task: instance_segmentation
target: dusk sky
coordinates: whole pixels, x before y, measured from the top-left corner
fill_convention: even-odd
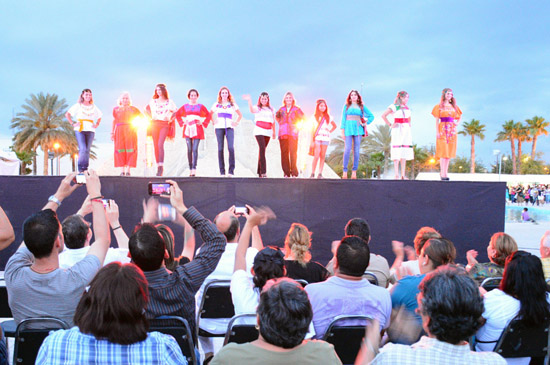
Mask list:
[[[0,150],[10,145],[10,120],[31,93],[56,93],[74,105],[83,87],[92,89],[95,103],[105,115],[96,135],[97,143],[109,142],[112,109],[120,92],[130,91],[135,106],[142,109],[151,97],[156,83],[166,83],[171,97],[179,107],[187,101],[187,90],[194,87],[200,91],[200,102],[210,108],[221,85],[228,86],[247,118],[252,118],[241,95],[252,94],[254,101],[261,91],[269,92],[273,106],[280,106],[285,91],[292,91],[306,114],[312,114],[316,98],[325,98],[339,126],[343,103],[350,89],[362,90],[364,103],[376,117],[374,126],[384,123],[380,116],[401,89],[409,92],[414,142],[421,146],[435,144],[435,122],[430,113],[445,87],[451,87],[463,113],[462,122],[478,119],[487,126],[485,141],[477,141],[478,158],[488,167],[494,160],[491,150],[498,148],[509,155],[510,143],[492,143],[506,120],[522,121],[537,115],[550,120],[550,3],[543,1],[518,2],[514,1],[293,1],[258,1],[168,1],[160,2],[106,1],[4,2],[0,14],[0,61],[2,93],[0,100]],[[469,137],[460,136],[457,155],[469,157]],[[550,161],[549,137],[542,136],[536,150],[545,152],[544,161]],[[526,144],[523,150],[529,154],[531,146]],[[250,142],[255,150],[256,144],[251,135]]]

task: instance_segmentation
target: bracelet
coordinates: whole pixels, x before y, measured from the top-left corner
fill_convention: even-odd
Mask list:
[[[118,227],[112,228],[112,231],[114,231],[121,228],[120,224]]]
[[[90,199],[91,201],[98,200],[99,198],[99,200],[104,198],[104,196],[98,196]]]

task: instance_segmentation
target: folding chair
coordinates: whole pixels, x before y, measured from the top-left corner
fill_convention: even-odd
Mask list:
[[[378,280],[374,273],[373,273],[369,271],[365,271],[364,275],[362,276],[365,278],[372,284],[377,286],[379,285]]]
[[[149,331],[155,331],[170,335],[175,338],[182,351],[183,355],[187,358],[188,364],[193,365],[197,364],[196,354],[190,327],[188,323],[184,318],[177,316],[160,316],[150,321]]]
[[[343,364],[353,364],[361,346],[361,342],[365,334],[365,324],[356,324],[350,325],[342,324],[338,324],[338,322],[353,320],[359,320],[366,321],[368,326],[372,320],[372,318],[368,316],[358,315],[341,315],[334,318],[334,319],[329,325],[323,337],[326,342],[333,344],[336,352]]]
[[[309,284],[308,281],[307,281],[304,279],[294,279],[294,280],[302,285],[302,287],[304,287]]]
[[[491,277],[483,280],[480,286],[484,288],[486,291],[490,291],[499,287],[502,277]]]
[[[252,313],[250,314],[243,314],[235,316],[230,320],[227,331],[225,335],[223,346],[227,345],[229,343],[235,343],[240,344],[250,342],[256,340],[259,336],[259,332],[256,328],[256,321],[257,315]],[[247,317],[247,321],[243,320]],[[237,322],[245,322],[243,323],[235,323]]]
[[[217,334],[209,332],[200,328],[200,320],[208,318],[213,319],[225,318],[228,320],[232,318],[235,314],[230,289],[230,280],[213,280],[207,284],[204,290],[197,316],[197,335],[205,337],[224,337],[226,334]]]
[[[13,316],[10,306],[9,308],[8,294],[7,289],[5,285],[5,281],[1,280],[0,283],[0,318],[13,318]],[[16,324],[14,320],[5,320],[0,325],[2,328],[6,337],[15,337]]]
[[[505,358],[510,358],[527,357],[543,359],[550,355],[550,319],[542,320],[537,325],[528,327],[522,323],[520,319],[514,318],[503,331],[493,351],[496,352]]]
[[[15,338],[13,364],[34,364],[40,348],[45,338],[49,335],[50,331],[60,329],[68,329],[70,328],[69,324],[64,321],[57,318],[49,317],[39,317],[37,318],[31,318],[22,320],[17,326],[15,333]]]

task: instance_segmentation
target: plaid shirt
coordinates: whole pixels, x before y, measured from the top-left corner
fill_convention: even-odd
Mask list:
[[[471,365],[507,365],[506,360],[496,353],[492,352],[471,352],[468,344],[462,345],[454,345],[424,336],[418,342],[410,346],[394,344],[390,343],[381,348],[379,353],[370,364],[399,364],[404,365],[423,364],[431,364],[460,365],[464,364]]]
[[[198,255],[190,262],[182,266],[178,266],[173,273],[162,267],[153,271],[144,272],[149,284],[149,293],[150,297],[146,312],[148,320],[163,315],[174,315],[183,317],[189,322],[193,336],[195,332],[195,295],[208,275],[215,269],[225,249],[226,240],[224,235],[216,228],[214,224],[202,216],[194,207],[190,207],[183,216],[195,230],[199,232],[204,242]]]
[[[52,364],[177,364],[187,364],[187,361],[183,355],[179,346],[173,337],[156,332],[148,333],[146,340],[129,345],[123,345],[110,342],[106,340],[98,340],[92,335],[84,334],[80,332],[78,327],[74,327],[68,330],[60,330],[53,332],[46,338],[41,347],[35,364],[47,365]]]

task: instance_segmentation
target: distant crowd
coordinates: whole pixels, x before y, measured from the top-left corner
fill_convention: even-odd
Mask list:
[[[370,247],[371,232],[366,218],[351,218],[345,227],[333,227],[342,233],[342,239],[332,242],[333,257],[326,266],[311,260],[311,232],[302,224],[294,222],[285,233],[284,247],[264,246],[260,229],[276,217],[276,212],[265,206],[228,207],[210,221],[194,207],[185,205],[182,191],[175,181],[168,180],[169,194],[143,202],[143,219],[134,227],[121,227],[118,203],[102,197],[100,177],[93,170],[87,170],[85,187],[75,183],[76,173],[67,175],[41,211],[31,212],[23,224],[23,240],[6,265],[4,277],[15,325],[29,318],[54,317],[64,322],[67,329],[52,330],[40,348],[35,362],[41,364],[78,363],[186,364],[194,361],[205,364],[266,364],[347,364],[350,353],[356,364],[484,364],[529,363],[529,356],[506,358],[494,351],[507,327],[516,321],[528,329],[550,324],[550,299],[547,281],[550,277],[550,230],[540,240],[540,257],[518,249],[515,239],[504,232],[495,232],[487,246],[488,262],[478,262],[478,251],[468,250],[466,267],[456,264],[455,245],[434,227],[420,227],[410,246],[397,240],[391,243],[396,258],[391,264]],[[240,321],[203,315],[209,296],[205,294],[214,284],[229,291],[231,300],[216,299],[215,307],[232,306]],[[244,343],[227,343],[220,350],[211,339],[226,333],[230,322],[255,327],[255,336]],[[162,331],[161,316],[171,316],[189,328],[193,350],[188,354],[178,339]],[[356,347],[350,343],[343,352],[334,344],[333,329],[337,325],[347,328],[362,326],[361,338]],[[56,210],[78,188],[87,190],[87,196],[77,212],[60,220]],[[0,250],[11,245],[15,237],[10,219],[0,207]],[[0,340],[0,363],[7,358],[5,337]],[[184,227],[183,237],[175,237],[171,229],[174,224]],[[175,252],[175,240],[184,241],[182,252]],[[195,234],[202,238],[202,246],[195,248]],[[117,240],[111,244],[111,232]],[[246,223],[241,227],[239,217]]]

